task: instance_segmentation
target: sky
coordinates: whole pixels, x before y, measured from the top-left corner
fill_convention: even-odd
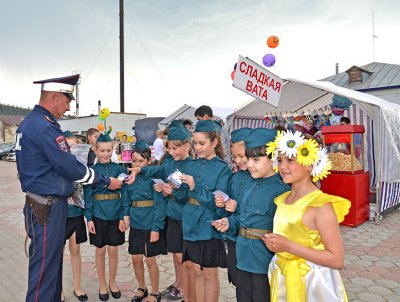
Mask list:
[[[277,1],[253,0],[204,0],[200,1],[184,0],[125,0],[125,112],[136,112],[145,113],[149,116],[167,116],[184,104],[195,106],[206,104],[216,109],[216,113],[223,117],[239,108],[249,100],[249,96],[232,86],[231,73],[239,55],[246,56],[261,65],[263,56],[269,52],[276,56],[276,64],[268,70],[282,78],[294,78],[308,80],[317,80],[335,74],[335,64],[339,62],[339,73],[354,65],[361,66],[373,62],[400,64],[400,1],[396,0],[312,0],[281,0]],[[39,100],[40,86],[32,85],[32,81],[68,75],[78,72],[82,75],[79,93],[80,115],[96,114],[98,100],[112,111],[119,111],[119,0],[0,0],[0,103],[32,108]],[[271,34],[278,36],[281,44],[275,49],[269,49],[265,42]],[[373,11],[375,28],[375,59],[373,48],[372,29]],[[70,114],[74,114],[76,105],[73,101]]]

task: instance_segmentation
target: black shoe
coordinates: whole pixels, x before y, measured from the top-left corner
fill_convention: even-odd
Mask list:
[[[156,298],[157,299],[153,302],[160,302],[161,300],[161,295],[159,292],[158,294],[150,293],[150,296],[152,296]]]
[[[87,294],[83,294],[78,296],[75,291],[75,289],[73,292],[76,297],[79,301],[87,301],[88,299],[88,298]]]
[[[121,298],[121,292],[118,288],[118,291],[114,292],[111,290],[111,287],[109,287],[111,294],[114,299],[118,299]]]
[[[101,294],[99,291],[99,299],[102,301],[107,301],[109,299],[109,295],[108,292],[104,294]]]
[[[173,287],[171,291],[170,292],[165,294],[166,295],[162,295],[163,298],[169,301],[180,301],[184,298],[182,292],[178,289],[174,287]]]
[[[169,286],[164,290],[160,292],[162,297],[164,298],[166,294],[170,293],[174,288],[175,290],[175,288],[174,284],[173,284]]]
[[[139,288],[138,287],[137,291],[142,291],[144,293],[143,296],[139,296],[135,295],[131,300],[131,302],[140,302],[145,298],[148,296],[148,291],[147,289]]]

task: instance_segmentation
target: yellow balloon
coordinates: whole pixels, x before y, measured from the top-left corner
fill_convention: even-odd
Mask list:
[[[110,112],[108,108],[104,108],[100,110],[100,116],[104,119],[106,119],[110,114]]]

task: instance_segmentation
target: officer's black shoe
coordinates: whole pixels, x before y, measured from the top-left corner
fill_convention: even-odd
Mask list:
[[[99,299],[102,301],[107,301],[109,298],[109,294],[108,292],[104,294],[103,294],[99,292]]]
[[[87,294],[77,295],[75,291],[75,289],[73,292],[76,297],[79,301],[87,301],[88,299],[88,298]]]
[[[139,288],[138,287],[137,291],[142,291],[144,293],[143,296],[139,296],[135,295],[131,300],[131,302],[140,302],[145,298],[148,296],[148,291],[147,289]]]
[[[114,299],[118,299],[121,298],[121,292],[118,288],[118,291],[114,292],[111,290],[111,287],[109,287],[111,294]]]

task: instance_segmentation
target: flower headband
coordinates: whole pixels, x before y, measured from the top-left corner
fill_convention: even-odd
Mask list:
[[[316,141],[311,139],[306,139],[300,131],[293,132],[289,131],[283,132],[278,132],[278,134],[274,142],[268,142],[266,150],[267,155],[272,154],[273,168],[278,173],[278,153],[280,152],[289,158],[296,157],[299,164],[308,167],[312,166],[313,168],[311,172],[313,183],[324,178],[330,173],[329,171],[332,167],[331,161],[329,159],[326,148],[319,147]]]

